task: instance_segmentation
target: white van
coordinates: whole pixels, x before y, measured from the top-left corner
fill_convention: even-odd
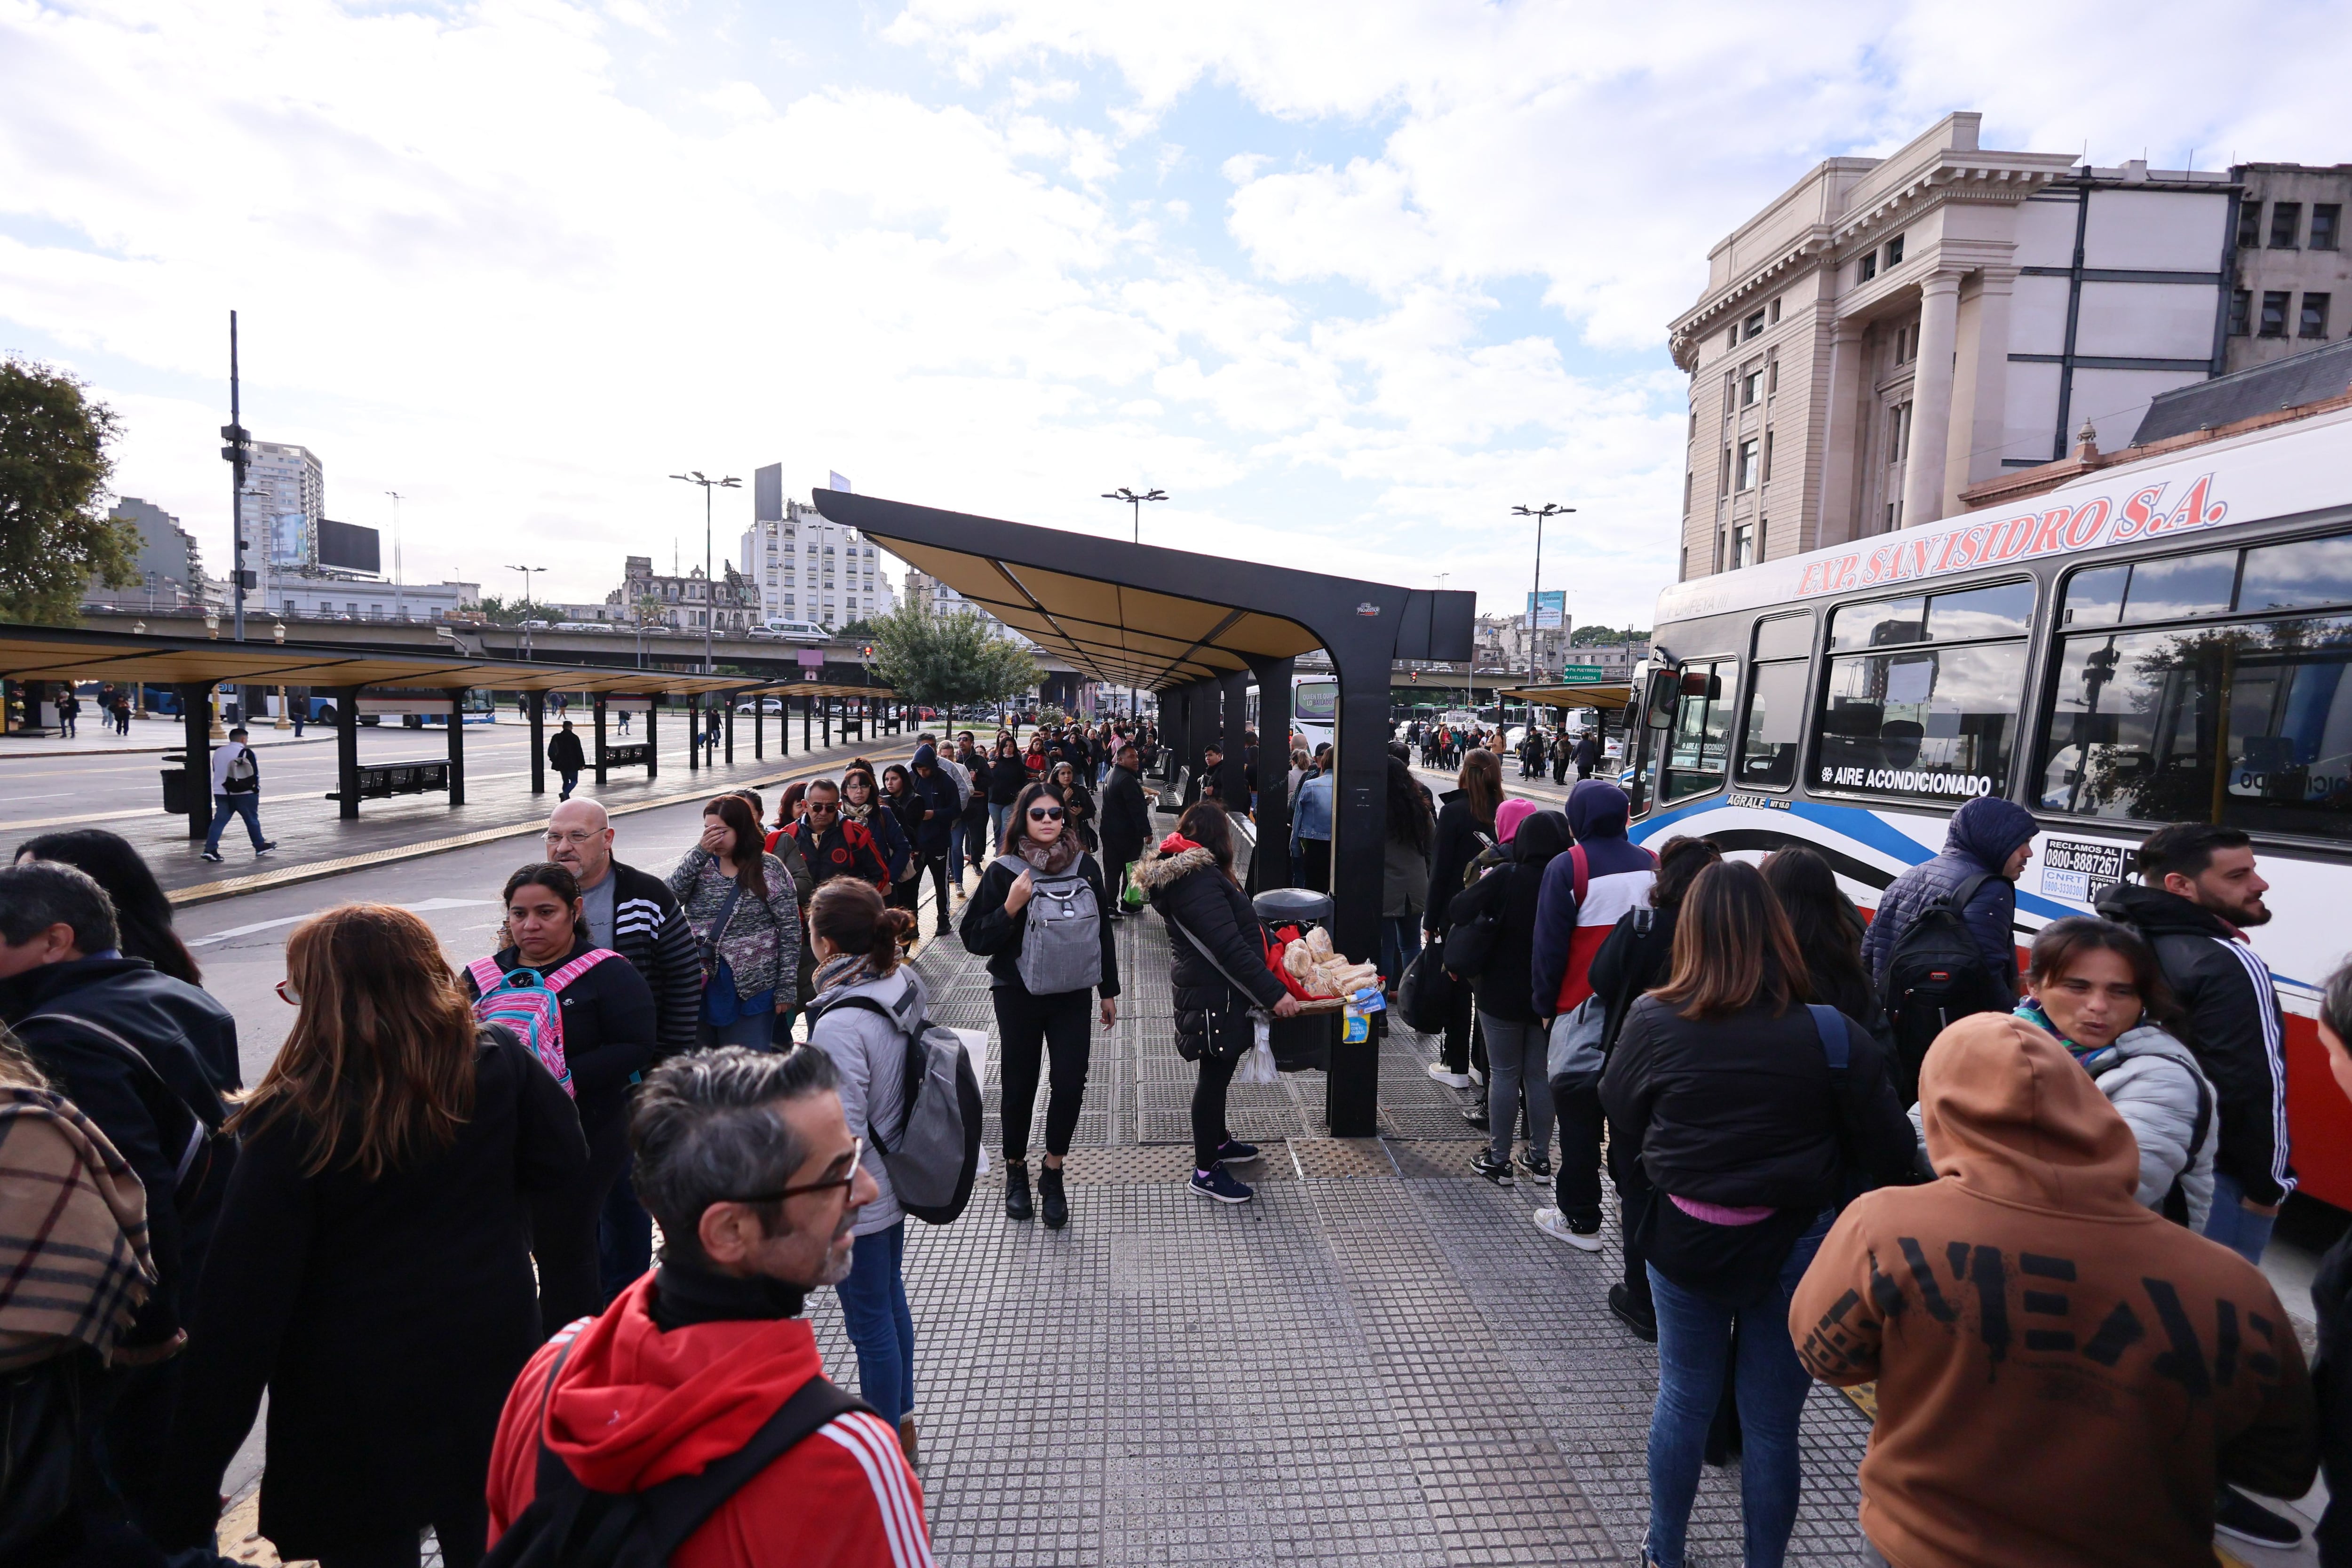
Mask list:
[[[770,619],[752,630],[751,636],[777,637],[791,641],[821,643],[831,640],[831,634],[820,626],[803,621],[779,619]]]

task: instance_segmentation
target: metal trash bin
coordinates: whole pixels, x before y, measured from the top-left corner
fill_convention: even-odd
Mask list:
[[[162,784],[163,810],[169,815],[186,816],[193,808],[194,798],[191,793],[190,774],[184,752],[164,752],[163,760],[167,765],[159,770]]]
[[[1342,1015],[1337,1011],[1271,1020],[1268,1043],[1281,1071],[1328,1070],[1332,1046],[1338,1041]],[[1253,899],[1253,908],[1269,937],[1280,927],[1296,926],[1302,935],[1309,929],[1328,926],[1335,907],[1329,895],[1309,889],[1289,888],[1266,890]]]

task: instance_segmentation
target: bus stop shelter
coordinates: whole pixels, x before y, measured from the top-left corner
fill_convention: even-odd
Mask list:
[[[1258,687],[1262,778],[1285,777],[1294,660],[1317,647],[1328,651],[1338,689],[1333,857],[1334,943],[1354,959],[1378,958],[1392,661],[1399,658],[1467,661],[1472,656],[1475,595],[1396,586],[1028,525],[829,489],[813,492],[817,511],[862,533],[1097,681],[1155,692],[1160,734],[1181,765],[1196,769],[1212,741],[1223,752],[1218,789],[1227,803],[1246,799],[1243,770],[1249,686]],[[1372,1136],[1377,1129],[1377,1043],[1370,1040],[1334,1049],[1326,1111],[1334,1136]],[[1267,863],[1261,887],[1287,883],[1288,802],[1277,787],[1258,795],[1255,831]]]
[[[205,771],[211,744],[211,701],[215,687],[301,687],[334,695],[339,816],[355,821],[362,797],[379,792],[358,761],[359,698],[368,689],[436,692],[449,706],[446,773],[431,787],[446,789],[451,806],[466,804],[463,701],[469,689],[519,692],[531,728],[531,794],[545,791],[544,698],[551,691],[585,694],[596,700],[600,780],[604,700],[613,694],[699,698],[741,689],[747,679],[630,668],[587,667],[274,640],[237,642],[206,637],[101,632],[0,625],[0,677],[25,682],[112,681],[171,687],[180,702],[189,776],[185,801],[189,837],[205,837],[213,808]]]
[[[909,714],[890,688],[809,679],[794,681],[768,681],[739,689],[734,695],[750,702],[755,759],[765,756],[764,724],[767,702],[778,702],[779,755],[789,754],[793,699],[801,699],[802,751],[831,745],[835,717],[840,720],[844,738],[848,740],[853,724],[861,742],[880,734],[899,732]],[[733,731],[731,717],[728,732],[728,760],[732,761]],[[812,732],[821,726],[821,738]]]

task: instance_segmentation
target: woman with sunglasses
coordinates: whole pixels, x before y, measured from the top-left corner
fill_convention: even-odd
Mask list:
[[[1062,1167],[1081,1111],[1090,1058],[1089,996],[1099,995],[1099,1023],[1107,1031],[1117,1024],[1118,984],[1115,928],[1108,918],[1108,898],[1099,869],[1069,832],[1065,801],[1051,784],[1030,784],[1020,794],[998,851],[966,906],[958,931],[967,952],[986,957],[998,1029],[1007,1215],[1024,1221],[1034,1214],[1024,1158],[1043,1055],[1051,1060],[1045,1157],[1036,1187],[1046,1227],[1059,1229],[1069,1219]],[[1024,977],[1024,965],[1043,962],[1061,972],[1094,976],[1075,986],[1034,994]],[[1075,947],[1091,938],[1093,963],[1068,963]]]
[[[902,946],[916,932],[916,916],[907,910],[888,908],[870,883],[841,877],[822,885],[811,902],[810,929],[818,961],[815,994],[808,1005],[811,1045],[832,1058],[839,1075],[838,1091],[851,1135],[862,1141],[861,1163],[879,1190],[853,1223],[853,1268],[836,1289],[858,1363],[861,1397],[894,1426],[909,1462],[916,1457],[913,1386],[914,1340],[903,1279],[905,1216],[869,1129],[894,1136],[905,1121],[904,1080],[908,1036],[926,1010],[926,996],[918,976],[899,962]]]
[[[434,1527],[446,1563],[466,1568],[482,1560],[488,1522],[482,1488],[499,1411],[517,1374],[555,1326],[535,1305],[528,1217],[537,1198],[582,1187],[588,1156],[579,1121],[558,1082],[505,1030],[478,1026],[428,926],[415,914],[382,905],[346,905],[309,919],[287,941],[285,994],[298,1010],[282,1048],[231,1123],[242,1148],[219,1215],[208,1266],[190,1309],[183,1386],[154,1533],[173,1548],[213,1543],[224,1471],[250,1432],[265,1389],[269,1401],[262,1506],[270,1533],[290,1554],[338,1568],[416,1562],[420,1530]],[[595,1284],[592,1204],[587,1214],[587,1283]],[[625,961],[604,967],[646,985]],[[651,1039],[652,1001],[644,995],[645,1039]]]
[[[496,994],[520,984],[555,987],[562,1020],[551,1037],[557,1042],[589,1152],[588,1169],[579,1180],[541,1195],[533,1204],[532,1250],[538,1260],[542,1321],[556,1327],[604,1306],[599,1267],[598,1219],[609,1193],[627,1166],[627,1089],[653,1058],[657,1043],[656,1007],[647,981],[621,954],[596,947],[586,921],[577,881],[563,867],[551,863],[521,867],[508,879],[502,895],[508,944],[484,964],[468,965],[459,979],[468,1000],[478,1004],[486,989],[494,994],[489,1012],[499,1006]]]

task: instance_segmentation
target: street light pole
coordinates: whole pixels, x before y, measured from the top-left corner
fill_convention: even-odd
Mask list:
[[[718,479],[708,479],[700,470],[691,470],[684,474],[672,474],[669,478],[702,487],[706,500],[706,600],[704,613],[706,637],[704,674],[715,673],[712,641],[713,624],[717,601],[713,576],[711,491],[717,488],[741,488],[740,479],[731,476]]]
[[[1530,598],[1528,616],[1530,644],[1529,685],[1539,684],[1538,666],[1538,629],[1540,596],[1540,564],[1543,522],[1552,516],[1571,514],[1577,510],[1548,502],[1537,510],[1522,505],[1513,507],[1513,514],[1535,518],[1537,523],[1533,592]]]
[[[1139,492],[1127,487],[1121,487],[1113,492],[1103,492],[1103,499],[1110,499],[1131,506],[1133,516],[1133,542],[1139,544],[1139,520],[1140,505],[1148,501],[1159,501],[1170,499],[1164,491],[1155,489]]]
[[[522,658],[527,660],[530,658],[531,642],[530,636],[531,574],[546,572],[546,568],[511,563],[507,569],[516,570],[524,575],[524,611],[522,624]]]
[[[389,490],[383,492],[394,501],[394,512],[393,529],[395,590],[395,617],[405,623],[400,536],[400,503],[403,498],[400,492]]]

